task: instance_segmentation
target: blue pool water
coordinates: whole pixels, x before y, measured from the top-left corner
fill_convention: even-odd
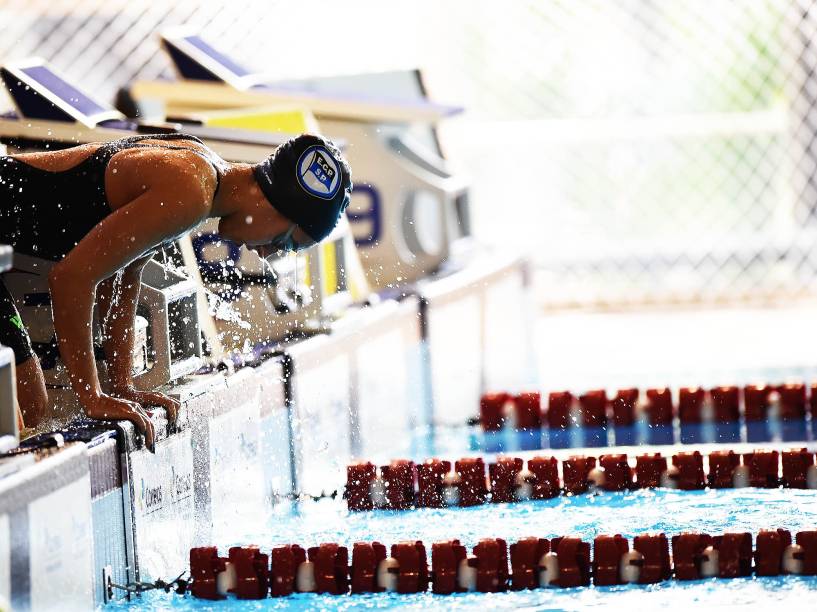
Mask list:
[[[342,501],[333,500],[279,505],[272,509],[263,529],[242,523],[221,527],[214,542],[224,555],[230,545],[256,544],[267,550],[275,544],[294,542],[306,547],[326,541],[350,545],[356,541],[377,540],[387,545],[400,540],[421,539],[427,546],[436,541],[458,537],[469,549],[482,537],[500,537],[512,542],[528,535],[549,538],[574,534],[591,543],[595,535],[618,533],[630,538],[643,533],[663,531],[669,536],[684,531],[703,531],[714,535],[727,531],[748,531],[754,534],[763,529],[782,527],[794,532],[817,528],[817,491],[741,489],[686,492],[666,490],[648,490],[557,498],[545,501],[489,505],[464,509],[424,509],[401,512],[379,511],[349,514]],[[381,594],[342,596],[302,594],[286,598],[251,601],[206,602],[172,594],[148,594],[136,601],[111,605],[108,609],[226,610],[362,610],[387,608],[404,610],[437,609],[474,610],[499,609],[560,610],[642,610],[646,609],[689,610],[691,606],[707,609],[714,606],[764,610],[773,604],[797,604],[800,610],[806,597],[817,597],[817,577],[788,577],[773,578],[713,579],[691,582],[669,581],[658,585],[524,591],[495,594],[461,594],[450,596]]]

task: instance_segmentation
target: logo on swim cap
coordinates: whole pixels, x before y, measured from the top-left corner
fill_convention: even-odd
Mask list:
[[[314,145],[305,150],[300,157],[296,166],[297,178],[300,185],[307,193],[323,199],[332,199],[338,192],[341,180],[341,173],[337,163],[329,151],[324,146]]]

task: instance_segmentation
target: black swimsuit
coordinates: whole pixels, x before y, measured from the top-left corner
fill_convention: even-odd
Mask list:
[[[193,141],[203,145],[202,141],[193,136],[182,134],[162,134],[158,135],[141,135],[102,144],[95,152],[72,168],[57,172],[39,169],[13,157],[0,157],[0,244],[12,245],[14,252],[53,261],[61,260],[101,221],[112,212],[105,191],[105,173],[111,158],[118,152],[132,148],[159,148],[194,151],[214,166],[219,183],[221,174],[217,164],[202,151],[182,145],[147,143],[143,140],[178,141]],[[5,284],[0,279],[0,343],[13,348],[18,365],[32,356],[30,340]]]

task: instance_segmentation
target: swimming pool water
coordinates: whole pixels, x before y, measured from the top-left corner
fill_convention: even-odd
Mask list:
[[[435,541],[457,538],[470,549],[480,538],[501,537],[510,543],[527,536],[552,537],[575,534],[590,543],[597,534],[621,534],[630,539],[639,534],[662,531],[669,536],[685,531],[701,531],[716,535],[726,531],[748,531],[755,534],[762,529],[787,528],[793,533],[817,528],[817,491],[746,489],[685,492],[659,489],[558,498],[513,504],[491,504],[472,508],[430,509],[349,513],[341,500],[278,504],[260,524],[244,521],[217,526],[214,542],[225,556],[228,546],[258,544],[264,551],[280,543],[297,543],[305,547],[325,542],[336,542],[350,546],[355,541],[379,541],[387,545],[402,540],[422,540],[428,548]],[[801,610],[806,597],[817,597],[817,577],[791,577],[712,579],[690,582],[670,581],[655,585],[521,591],[496,594],[473,593],[442,596],[425,593],[411,595],[379,594],[344,596],[301,594],[285,598],[245,601],[209,602],[173,594],[151,593],[133,601],[113,604],[106,609],[229,610],[362,610],[387,608],[404,610],[437,609],[472,610],[501,609],[556,610],[674,610],[715,607],[767,610],[770,605],[796,604]]]

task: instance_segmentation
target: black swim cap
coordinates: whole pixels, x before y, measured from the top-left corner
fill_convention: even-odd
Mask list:
[[[308,235],[317,242],[329,235],[336,225],[342,213],[349,204],[352,187],[350,167],[338,148],[329,140],[317,135],[305,134],[293,138],[281,145],[271,156],[254,167],[254,175],[263,193],[273,207],[296,224]]]

